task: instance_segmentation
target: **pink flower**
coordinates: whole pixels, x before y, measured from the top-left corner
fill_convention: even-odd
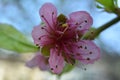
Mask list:
[[[58,74],[60,74],[62,71],[65,64],[65,60],[67,63],[74,64],[75,64],[75,60],[77,60],[85,64],[87,64],[92,63],[98,59],[99,59],[100,55],[100,51],[99,49],[92,41],[88,40],[81,40],[81,37],[87,32],[91,25],[92,25],[93,21],[91,17],[87,12],[83,11],[79,11],[71,13],[68,18],[62,15],[58,16],[57,15],[57,11],[54,5],[50,3],[45,3],[41,8],[39,12],[41,18],[44,23],[42,26],[42,24],[35,27],[34,28],[32,32],[32,36],[34,40],[34,43],[41,48],[44,47],[48,47],[50,50],[50,55],[48,60],[49,66],[52,72]],[[30,66],[32,65],[36,65],[36,61],[38,66],[40,67],[42,65],[42,61],[45,61],[41,59],[40,55],[37,55],[32,59],[36,59],[35,60],[35,62],[29,62]],[[35,58],[39,58],[40,59],[37,59]]]
[[[38,51],[33,58],[29,61],[26,63],[26,67],[27,66],[31,68],[38,66],[41,70],[48,70],[49,69],[48,62],[48,58],[44,56],[42,56]]]

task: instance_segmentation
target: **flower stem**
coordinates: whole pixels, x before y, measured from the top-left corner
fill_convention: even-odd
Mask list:
[[[120,16],[117,17],[105,24],[101,26],[93,31],[92,30],[92,34],[90,30],[89,34],[84,36],[83,39],[87,39],[94,40],[100,33],[113,25],[119,21],[120,21]]]

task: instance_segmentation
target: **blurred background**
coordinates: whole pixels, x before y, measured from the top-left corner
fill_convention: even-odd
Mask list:
[[[41,21],[40,17],[39,16],[39,9],[44,3],[49,2],[53,3],[57,8],[59,14],[62,13],[66,15],[70,14],[72,12],[81,10],[89,12],[90,14],[93,18],[94,22],[92,26],[93,27],[97,28],[116,17],[116,15],[112,13],[108,13],[104,11],[97,8],[96,9],[96,4],[95,0],[0,0],[0,23],[5,23],[13,25],[14,27],[25,35],[29,38],[29,40],[33,42],[32,38],[31,37],[31,32],[34,26],[40,23]],[[79,67],[75,67],[73,70],[68,73],[66,73],[61,76],[61,80],[120,80],[120,21],[109,28],[102,32],[99,36],[99,37],[94,40],[96,43],[101,49],[101,59],[93,64],[83,66],[87,68],[87,70],[83,70],[83,69]],[[25,62],[31,58],[33,54],[34,53],[21,54],[15,53],[17,52],[8,51],[4,49],[0,48],[0,80],[56,80],[57,76],[55,75],[53,75],[48,72],[44,71],[40,71],[38,68],[30,69],[25,66]],[[118,0],[118,4],[120,8],[120,0]]]

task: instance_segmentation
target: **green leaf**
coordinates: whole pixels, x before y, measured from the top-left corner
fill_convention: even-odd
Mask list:
[[[106,0],[108,1],[104,0],[96,0],[97,2],[104,6],[104,9],[109,12],[114,12],[116,7],[117,0]]]
[[[64,74],[70,72],[74,67],[75,66],[67,63],[66,64],[61,74],[59,74],[59,77]]]
[[[104,9],[102,6],[98,5],[95,6],[100,9]]]
[[[114,0],[114,4],[118,9],[118,0]]]
[[[87,32],[83,35],[81,39],[83,39],[88,40],[86,39],[92,40],[95,38],[93,37],[97,34],[95,34],[96,28],[92,27],[91,27],[88,32]]]
[[[43,54],[45,56],[49,56],[50,54],[50,48],[47,46],[45,46],[41,48],[41,54]]]
[[[21,53],[30,52],[36,52],[38,50],[36,46],[35,46],[28,40],[26,38],[22,33],[17,30],[12,26],[7,24],[0,24],[0,48],[1,48],[13,51]]]

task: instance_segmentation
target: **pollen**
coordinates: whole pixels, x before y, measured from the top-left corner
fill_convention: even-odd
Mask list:
[[[66,23],[61,25],[63,26],[61,27],[67,27],[69,25]]]

